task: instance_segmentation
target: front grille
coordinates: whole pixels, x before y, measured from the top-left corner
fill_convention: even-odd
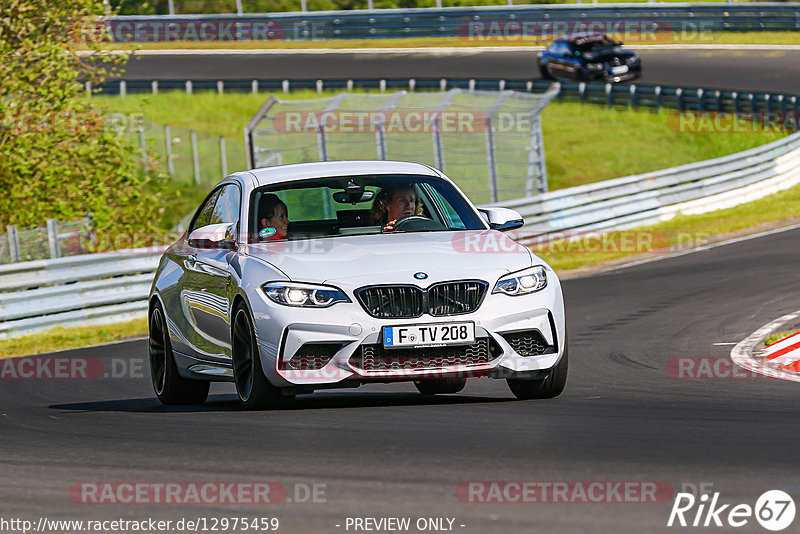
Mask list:
[[[339,344],[316,344],[308,343],[299,348],[289,361],[280,361],[280,369],[297,370],[318,370],[326,366],[343,345]]]
[[[414,318],[426,313],[433,316],[445,316],[471,313],[479,307],[488,287],[486,282],[478,280],[466,280],[434,284],[426,290],[412,285],[373,286],[358,289],[355,293],[363,308],[372,316],[378,318]]]
[[[363,308],[371,315],[378,318],[396,318],[417,317],[422,314],[423,306],[423,290],[415,286],[378,286],[360,289],[355,292]]]
[[[531,330],[519,332],[503,334],[501,335],[519,355],[524,357],[541,355],[549,352],[553,352],[552,347],[548,345],[541,334],[538,330]]]
[[[475,343],[470,345],[427,348],[385,349],[382,344],[374,344],[362,345],[350,359],[350,364],[365,371],[380,371],[429,369],[487,364],[500,355],[502,351],[499,346],[488,338],[478,338]]]

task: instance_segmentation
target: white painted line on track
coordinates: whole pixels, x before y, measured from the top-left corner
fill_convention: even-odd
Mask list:
[[[747,370],[773,378],[800,382],[800,374],[794,374],[783,372],[768,366],[763,359],[756,359],[751,356],[752,350],[761,340],[784,324],[797,320],[800,316],[800,309],[798,311],[785,315],[768,323],[757,330],[736,345],[731,352],[731,359],[738,365]]]
[[[466,46],[462,47],[419,47],[397,48],[382,47],[374,48],[336,48],[238,49],[166,49],[152,50],[142,49],[133,51],[123,50],[108,50],[113,54],[124,54],[131,53],[137,56],[173,56],[236,55],[244,56],[251,55],[283,55],[306,54],[318,55],[339,54],[374,54],[401,55],[405,54],[424,55],[472,55],[490,52],[537,52],[543,50],[545,46]],[[645,45],[631,45],[627,47],[632,50],[722,50],[753,51],[800,51],[800,45],[787,45],[751,44],[747,45],[725,44],[649,44]],[[88,56],[94,53],[89,51],[79,51],[78,56]]]
[[[714,346],[726,346],[735,345],[738,343],[734,342],[716,342],[718,343],[713,343]]]

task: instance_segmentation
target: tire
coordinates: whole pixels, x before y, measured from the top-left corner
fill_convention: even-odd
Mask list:
[[[542,78],[546,80],[550,80],[554,79],[553,77],[549,72],[546,66],[547,65],[543,65],[539,64],[539,69],[541,77]]]
[[[453,394],[462,391],[466,385],[466,379],[434,379],[432,380],[424,380],[414,381],[414,385],[420,393],[424,395],[447,394]]]
[[[283,395],[280,389],[270,383],[263,372],[254,329],[249,311],[245,305],[241,303],[234,310],[232,325],[232,355],[234,379],[238,397],[241,407],[246,410],[258,410],[285,407],[294,397]]]
[[[159,401],[165,405],[194,404],[203,404],[207,398],[210,385],[208,381],[186,379],[180,376],[174,358],[162,306],[157,301],[151,310],[149,322],[149,355],[152,385]]]
[[[557,365],[551,369],[547,377],[539,380],[507,379],[508,386],[516,398],[520,400],[537,399],[554,398],[560,395],[565,387],[568,371],[568,346],[565,341],[565,348],[563,356]]]

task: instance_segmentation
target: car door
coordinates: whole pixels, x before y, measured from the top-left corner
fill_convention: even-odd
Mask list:
[[[193,247],[189,245],[188,249],[190,253],[185,263],[185,273],[182,294],[183,308],[191,328],[191,343],[197,358],[217,361],[230,359],[231,349],[230,320],[230,312],[232,293],[234,289],[230,260],[236,252],[226,248],[204,247]],[[219,188],[207,217],[199,218],[193,230],[211,224],[234,223],[234,238],[238,233],[241,197],[241,193],[237,184],[228,184]]]

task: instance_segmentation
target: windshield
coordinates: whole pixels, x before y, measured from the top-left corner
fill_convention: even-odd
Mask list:
[[[352,235],[378,234],[392,232],[418,232],[486,229],[485,225],[469,203],[450,183],[437,177],[412,175],[368,175],[370,176],[336,177],[288,182],[260,187],[252,193],[250,203],[250,227],[257,230],[250,235],[250,243],[287,239],[291,240]]]
[[[617,46],[619,44],[605,36],[601,38],[597,38],[585,41],[577,41],[574,45],[575,49],[583,54],[588,53],[596,53],[606,51]]]

